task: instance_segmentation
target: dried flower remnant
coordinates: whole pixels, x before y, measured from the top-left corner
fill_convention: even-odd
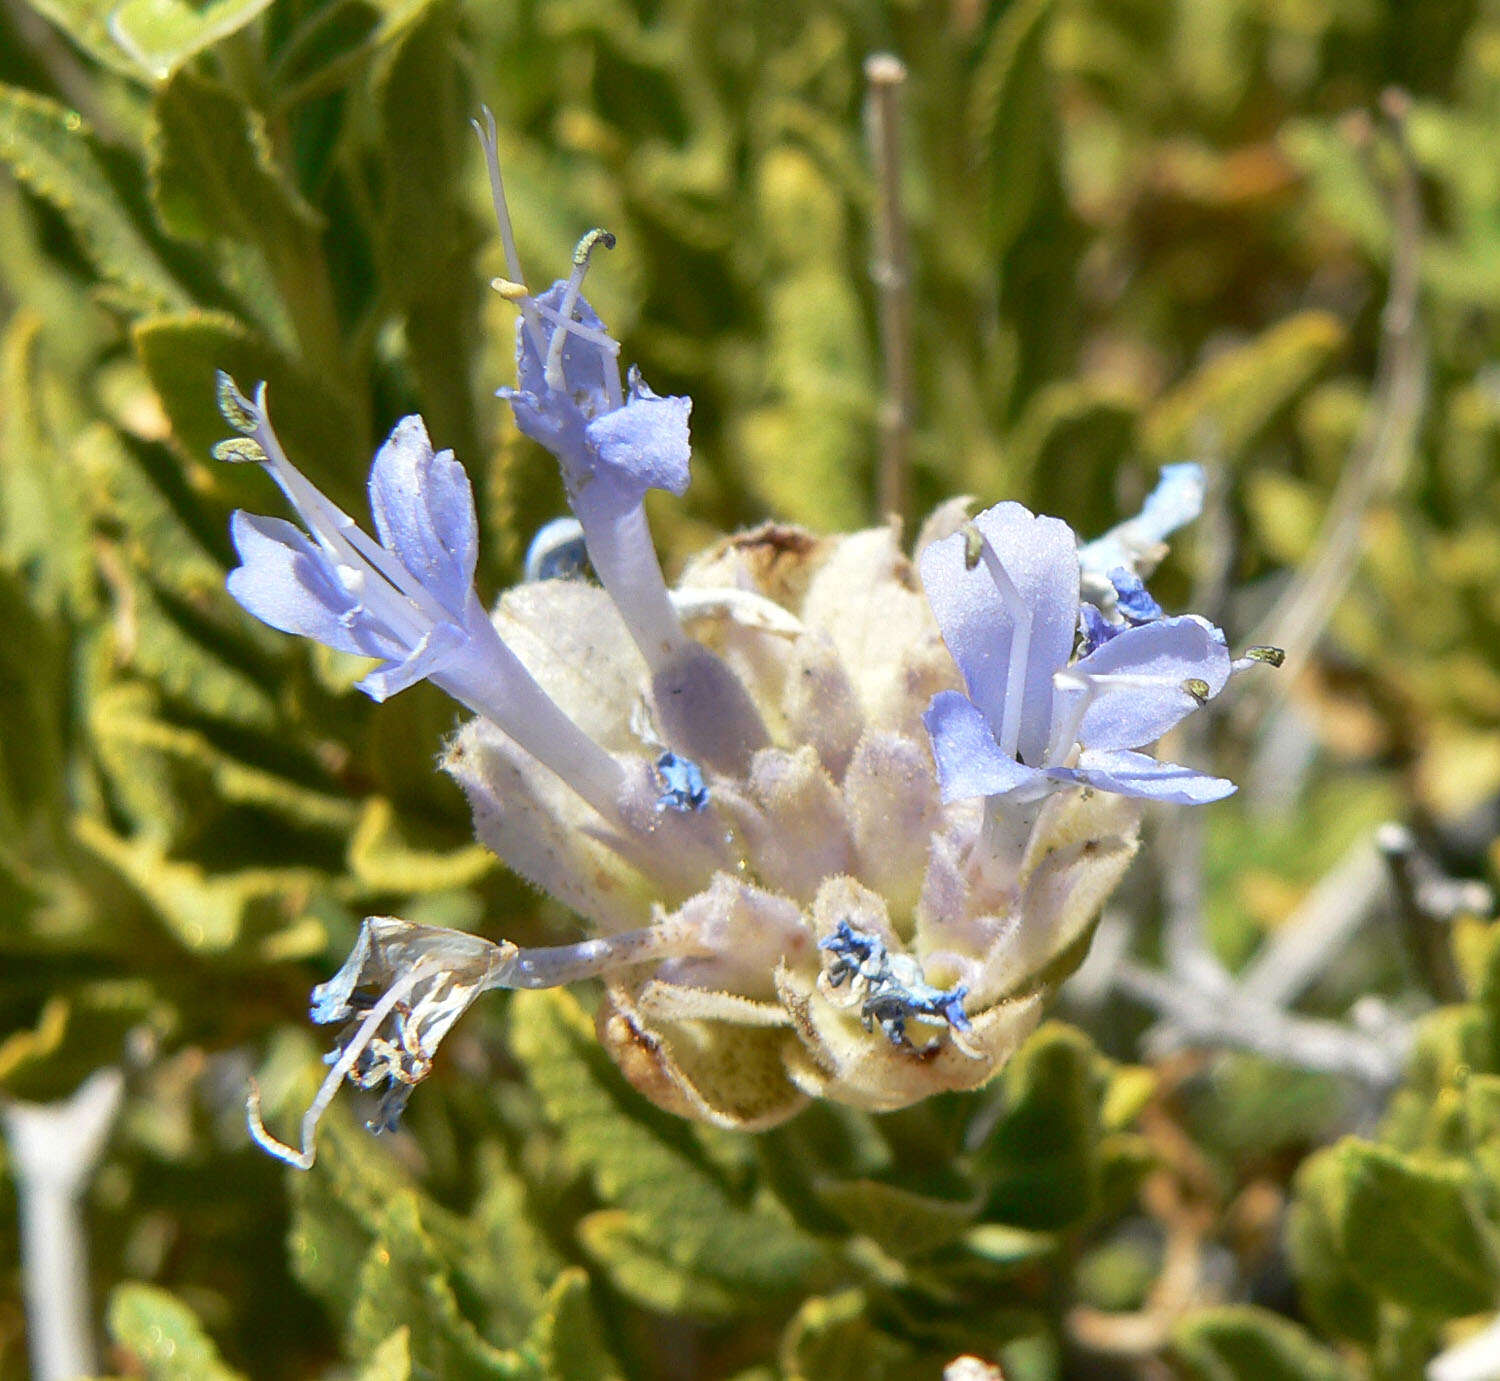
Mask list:
[[[266,464],[308,527],[235,515],[242,565],[230,587],[246,608],[274,626],[385,660],[361,685],[378,699],[425,675],[476,714],[447,746],[442,765],[467,792],[479,837],[523,877],[570,907],[596,938],[535,950],[387,918],[370,918],[345,969],[314,992],[313,1019],[345,1026],[296,1150],[273,1140],[251,1107],[256,1140],[293,1165],[310,1165],[318,1119],[345,1078],[382,1095],[375,1128],[392,1125],[451,1025],[483,991],[603,978],[598,1034],[631,1082],[663,1107],[722,1126],[759,1129],[788,1118],[811,1096],[882,1110],[991,1079],[1030,1029],[1136,848],[1138,797],[1197,804],[1227,794],[1231,784],[1138,751],[1222,689],[1238,663],[1206,620],[1165,616],[1141,584],[1169,532],[1191,517],[1202,491],[1198,467],[1171,467],[1142,515],[1081,549],[1066,524],[1002,503],[907,558],[891,526],[829,538],[775,525],[725,539],[691,560],[674,590],[664,582],[641,503],[647,489],[687,487],[690,400],[656,396],[633,369],[622,379],[618,346],[581,293],[592,253],[611,239],[595,231],[578,244],[568,277],[533,294],[514,252],[491,124],[481,130],[508,266],[496,288],[517,307],[517,386],[501,390],[522,430],[557,457],[574,516],[535,544],[527,578],[486,613],[473,588],[477,526],[467,482],[449,452],[434,452],[419,419],[402,421],[374,462],[370,495],[379,542],[364,534],[290,466],[270,429],[263,391],[252,401],[226,383],[220,403],[241,436],[227,454]]]

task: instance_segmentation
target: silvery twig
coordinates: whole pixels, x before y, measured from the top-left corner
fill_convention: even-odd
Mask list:
[[[123,1095],[123,1073],[112,1067],[96,1071],[68,1100],[43,1105],[11,1100],[0,1103],[0,1126],[6,1139],[19,1202],[23,1288],[32,1371],[35,1381],[67,1381],[97,1372],[90,1304],[86,1230],[80,1202],[105,1146]]]

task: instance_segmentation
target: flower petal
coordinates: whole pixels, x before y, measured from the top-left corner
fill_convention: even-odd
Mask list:
[[[957,691],[944,691],[935,696],[923,718],[931,740],[943,802],[968,798],[1003,794],[1026,784],[1040,782],[1043,774],[1007,756],[996,742],[985,715],[966,697]]]
[[[686,397],[656,397],[633,373],[630,399],[622,407],[597,417],[587,426],[587,437],[598,463],[608,474],[596,472],[595,484],[608,477],[630,496],[630,503],[638,502],[648,488],[661,488],[680,496],[689,485],[690,449],[688,421],[692,400]]]
[[[434,454],[423,420],[414,414],[399,421],[374,459],[368,485],[372,512],[379,539],[449,612],[460,616],[472,582],[477,559],[478,535],[473,495],[467,475],[450,450]]]
[[[1184,688],[1187,681],[1203,681],[1208,698],[1220,693],[1230,673],[1230,657],[1221,632],[1200,618],[1185,615],[1123,630],[1067,670],[1069,680],[1093,681],[1091,700],[1073,737],[1088,749],[1107,750],[1134,748],[1154,741],[1201,705],[1201,700]],[[1083,689],[1060,689],[1058,714],[1073,697],[1091,693]]]
[[[1182,765],[1156,760],[1144,754],[1127,751],[1085,751],[1080,756],[1079,765],[1069,773],[1074,780],[1120,795],[1180,804],[1203,804],[1223,799],[1238,789],[1232,781],[1208,775]],[[1061,776],[1066,769],[1057,769],[1050,775]]]
[[[231,517],[231,538],[243,564],[230,572],[226,584],[229,594],[253,616],[281,631],[314,639],[339,651],[367,655],[390,655],[391,643],[372,628],[359,603],[339,581],[327,557],[291,522],[237,510]]]
[[[355,686],[376,702],[382,702],[419,681],[430,677],[443,688],[443,672],[445,668],[472,651],[471,637],[463,628],[452,623],[442,623],[434,626],[411,651],[409,655],[400,660],[390,660],[361,679]]]
[[[1079,573],[1076,540],[1068,524],[1054,518],[1036,516],[1019,504],[1007,501],[981,513],[974,521],[1017,592],[1020,606],[1004,598],[984,560],[969,568],[965,562],[966,534],[961,532],[931,544],[921,554],[920,565],[924,587],[947,644],[965,678],[971,698],[997,732],[1003,719],[1014,639],[1025,638],[1018,749],[1022,761],[1039,766],[1047,748],[1053,698],[1052,675],[1065,665],[1072,651],[1079,605]]]

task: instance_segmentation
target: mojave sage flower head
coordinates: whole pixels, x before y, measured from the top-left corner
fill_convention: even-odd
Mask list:
[[[1234,669],[1220,632],[1201,619],[1164,617],[1140,581],[1201,495],[1199,471],[1176,467],[1141,515],[1081,551],[1067,525],[1004,502],[968,521],[955,503],[930,518],[909,558],[894,524],[832,537],[774,524],[721,540],[689,561],[674,589],[663,580],[641,503],[648,487],[681,493],[688,483],[690,400],[657,397],[634,371],[621,380],[618,347],[581,293],[592,250],[613,241],[596,231],[580,242],[569,277],[534,295],[525,287],[511,238],[492,127],[482,133],[510,276],[495,285],[517,308],[517,386],[501,390],[521,430],[557,456],[576,523],[560,528],[567,560],[534,550],[528,578],[487,610],[473,588],[479,527],[463,468],[408,417],[376,456],[369,484],[377,541],[319,494],[286,457],[272,430],[263,389],[251,401],[225,379],[220,407],[241,435],[219,453],[265,464],[307,527],[237,513],[231,593],[270,625],[381,660],[360,687],[379,700],[425,676],[474,712],[441,758],[472,804],[477,835],[521,876],[572,909],[590,938],[533,950],[384,916],[368,919],[349,962],[314,994],[314,1020],[344,1025],[296,1151],[265,1132],[252,1094],[251,1128],[264,1147],[296,1166],[311,1165],[316,1121],[343,1080],[382,1092],[375,1129],[392,1126],[450,1027],[483,991],[603,979],[598,1034],[632,1084],[663,1107],[725,1127],[767,1128],[818,1096],[880,1111],[988,1081],[1030,1030],[1135,850],[1140,798],[1203,803],[1233,787],[1138,751],[1220,691]],[[596,582],[582,577],[572,546],[580,532]]]

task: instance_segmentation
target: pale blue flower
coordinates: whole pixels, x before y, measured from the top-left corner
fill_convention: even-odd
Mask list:
[[[1070,665],[1080,610],[1078,550],[1072,529],[1058,519],[1036,516],[1017,503],[1003,503],[982,513],[967,529],[926,547],[920,562],[924,586],[947,645],[967,683],[968,695],[949,690],[934,697],[925,716],[944,800],[1005,795],[1019,801],[1034,800],[1064,785],[1089,785],[1119,794],[1185,803],[1213,801],[1235,790],[1232,783],[1132,751],[1153,742],[1223,688],[1232,669],[1220,630],[1196,617],[1163,618],[1123,629]]]
[[[549,449],[559,461],[568,495],[587,531],[591,519],[604,519],[638,506],[649,488],[661,488],[681,497],[689,484],[689,397],[657,397],[632,368],[626,392],[621,389],[617,359],[619,346],[571,280],[559,281],[529,303],[547,333],[539,339],[524,321],[517,333],[517,387],[497,390],[512,405],[519,430]]]
[[[498,639],[471,585],[477,557],[477,523],[468,479],[450,451],[434,453],[420,416],[400,420],[372,464],[369,489],[378,545],[288,462],[268,429],[256,436],[266,450],[266,465],[308,525],[309,538],[289,522],[236,511],[231,520],[231,535],[242,564],[228,575],[228,591],[248,612],[280,630],[312,638],[338,650],[384,659],[358,686],[379,701],[424,678],[459,687],[486,673],[485,663]],[[260,399],[252,408],[262,416]]]
[[[244,438],[222,444],[218,455],[262,463],[304,521],[306,533],[287,521],[235,511],[230,535],[242,562],[228,577],[227,590],[250,614],[283,631],[311,638],[337,650],[382,659],[357,685],[378,702],[425,678],[501,728],[609,818],[614,815],[622,776],[620,766],[555,705],[499,636],[473,586],[478,537],[474,500],[467,476],[450,451],[434,452],[420,416],[400,420],[374,459],[368,486],[377,542],[321,492],[288,459],[267,417],[264,384],[252,402],[221,374],[220,407]]]
[[[529,582],[545,580],[570,580],[584,578],[588,571],[588,557],[581,526],[573,516],[556,518],[546,523],[537,531],[528,547],[523,564],[524,579]]]
[[[521,310],[516,339],[517,384],[496,391],[512,405],[519,430],[548,449],[558,460],[569,502],[583,530],[590,562],[653,673],[664,671],[682,656],[688,642],[669,598],[644,513],[643,500],[647,489],[662,488],[680,497],[689,483],[689,397],[657,397],[633,367],[623,389],[619,369],[620,346],[580,292],[592,253],[597,245],[614,246],[614,236],[597,229],[586,234],[575,248],[571,275],[536,296],[527,291],[510,226],[493,122],[487,114],[486,126],[474,125],[485,154],[509,278],[495,284]]]

